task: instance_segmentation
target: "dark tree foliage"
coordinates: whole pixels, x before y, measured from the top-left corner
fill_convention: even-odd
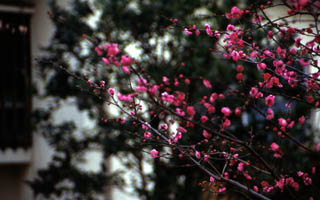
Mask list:
[[[181,72],[191,79],[201,76],[214,84],[214,92],[221,93],[228,90],[232,91],[237,89],[234,69],[237,65],[224,61],[222,56],[217,56],[215,52],[210,50],[217,41],[208,37],[199,39],[193,35],[186,40],[182,27],[173,27],[171,19],[177,17],[179,26],[186,26],[196,24],[200,27],[206,22],[213,24],[215,29],[224,30],[228,24],[223,14],[230,11],[231,7],[237,4],[236,0],[221,1],[203,0],[163,0],[159,1],[149,0],[96,0],[91,4],[87,1],[73,0],[68,9],[60,7],[55,1],[51,1],[49,14],[56,28],[55,33],[49,46],[44,49],[50,55],[39,60],[39,68],[46,83],[46,95],[56,100],[58,106],[35,112],[34,118],[38,123],[34,127],[44,134],[52,147],[57,151],[49,167],[38,172],[38,177],[29,182],[36,195],[40,194],[46,196],[55,195],[60,196],[67,191],[74,193],[74,199],[93,199],[95,193],[102,193],[106,185],[115,184],[122,185],[121,174],[108,174],[108,166],[103,165],[103,171],[99,173],[86,173],[75,167],[72,158],[82,154],[89,148],[102,148],[105,160],[112,156],[133,155],[134,160],[127,160],[128,169],[134,168],[141,172],[141,164],[147,155],[142,152],[150,147],[140,139],[131,135],[142,135],[137,128],[133,127],[129,121],[121,126],[117,123],[104,123],[103,119],[107,117],[105,102],[96,95],[99,91],[92,91],[80,77],[83,73],[87,78],[97,83],[101,80],[105,81],[107,85],[117,85],[128,84],[109,68],[105,67],[94,50],[97,45],[107,42],[120,44],[121,49],[134,45],[139,49],[141,56],[137,58],[141,66],[149,73],[152,78],[160,83],[163,76],[172,77],[178,77]],[[186,160],[173,157],[166,162],[157,159],[152,161],[154,171],[151,175],[139,174],[143,181],[142,185],[132,185],[141,199],[163,200],[168,199],[187,200],[204,198],[198,183],[206,176],[194,166],[189,166]],[[88,111],[91,119],[96,120],[97,134],[87,134],[79,140],[74,134],[75,126],[71,121],[57,126],[52,124],[51,112],[59,108],[58,103],[70,97],[75,98],[78,109]],[[263,129],[264,125],[256,110],[247,113],[246,126],[233,126],[239,128],[233,131],[238,133],[240,138],[242,133],[250,130],[257,141],[272,140],[273,136]],[[194,80],[189,87],[179,86],[188,95],[189,103],[201,99],[206,91],[198,90],[201,80]],[[244,69],[250,74],[243,86],[248,92],[256,81],[257,77],[256,70],[250,71],[250,65]],[[236,96],[229,101],[232,108],[243,105],[243,101]],[[66,187],[55,187],[66,179],[75,186],[71,190]],[[99,19],[94,25],[88,23],[89,16],[98,13]],[[188,132],[188,141],[200,137],[199,131]],[[153,126],[157,128],[162,116],[157,115],[152,120]],[[241,1],[243,7],[247,5],[258,6],[257,1]],[[299,109],[305,109],[304,105],[292,105],[297,107],[297,112],[289,114],[299,116]],[[154,182],[154,188],[150,191],[146,187],[146,182]],[[201,110],[199,106],[195,105],[197,112],[196,118],[200,118]],[[83,44],[83,35],[86,35],[91,42]],[[64,70],[58,70],[61,66],[74,76],[71,76]],[[201,15],[201,10],[207,10],[206,16]],[[300,158],[298,151],[292,160]],[[251,24],[247,24],[248,29],[253,28]],[[288,143],[288,151],[292,147]],[[238,123],[245,123],[239,119]],[[275,108],[282,111],[284,108]],[[295,132],[302,131],[303,127]],[[183,61],[185,68],[181,65]],[[156,107],[153,111],[157,112]]]

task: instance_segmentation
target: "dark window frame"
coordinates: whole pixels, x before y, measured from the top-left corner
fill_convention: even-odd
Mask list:
[[[0,65],[1,68],[0,75],[0,149],[12,148],[14,149],[21,148],[30,148],[32,143],[31,124],[31,111],[32,107],[31,100],[31,40],[30,30],[31,26],[30,22],[31,18],[31,14],[19,13],[0,12],[1,27],[0,28],[0,56],[1,60]]]

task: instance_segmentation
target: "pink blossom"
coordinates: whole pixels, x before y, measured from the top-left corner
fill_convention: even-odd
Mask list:
[[[312,174],[315,174],[316,172],[316,167],[312,167]]]
[[[270,40],[273,38],[273,32],[271,30],[269,31],[268,32],[267,38]]]
[[[320,151],[320,141],[316,146],[316,151]]]
[[[276,152],[276,154],[275,152],[273,156],[276,158],[281,158],[282,156],[282,152]]]
[[[200,152],[196,151],[195,150],[195,155],[198,160],[199,158],[200,160],[201,156]]]
[[[253,188],[254,191],[257,192],[259,191],[258,187],[255,185]]]
[[[258,92],[258,94],[254,97],[257,99],[262,98],[263,97],[263,93],[262,92]]]
[[[170,81],[166,76],[163,76],[162,78],[162,82],[167,85],[169,85]]]
[[[205,130],[203,130],[203,136],[208,139],[212,137],[212,135]]]
[[[107,56],[108,57],[113,57],[117,55],[119,52],[120,54],[120,50],[118,49],[118,45],[116,44],[112,44],[112,45],[108,47]]]
[[[266,65],[265,63],[258,63],[257,66],[258,69],[261,70],[265,70],[267,66]]]
[[[275,143],[272,143],[270,146],[273,152],[274,151],[279,151],[280,149],[279,145]]]
[[[276,181],[276,183],[275,187],[277,187],[282,191],[283,191],[285,184],[285,180],[286,179],[282,178],[278,181]]]
[[[177,100],[180,104],[181,103],[185,100],[185,93],[181,92],[178,92],[177,96]]]
[[[147,80],[143,78],[140,77],[137,82],[138,82],[138,85],[141,86],[146,86],[147,84]]]
[[[279,118],[278,121],[279,125],[283,127],[286,127],[287,125],[287,121],[283,118]]]
[[[184,81],[186,85],[189,85],[190,83],[190,79],[186,78]]]
[[[228,31],[234,31],[235,27],[233,26],[235,25],[229,24],[226,29]]]
[[[213,33],[211,29],[209,24],[205,24],[205,27],[207,35],[209,35],[211,38],[213,35]]]
[[[239,10],[236,6],[232,7],[231,12],[231,14],[233,19],[240,19],[243,13],[243,11]]]
[[[270,108],[268,108],[267,113],[268,115],[266,117],[267,120],[270,120],[274,118],[274,113],[272,109]]]
[[[274,54],[270,51],[269,50],[265,50],[264,53],[266,55],[273,58],[274,56]]]
[[[143,124],[141,125],[142,129],[146,130],[150,129],[149,128],[147,124]]]
[[[279,45],[276,50],[277,56],[278,54],[281,58],[285,58],[286,56],[286,49],[281,49],[281,48]]]
[[[120,119],[120,124],[125,124],[126,120],[126,119],[127,118],[123,117],[121,118]]]
[[[204,157],[203,161],[204,159],[204,162],[208,162],[210,157],[208,154],[205,154]]]
[[[111,45],[110,43],[105,43],[104,48],[105,51],[109,50],[108,49],[109,47],[110,49]]]
[[[297,10],[298,11],[302,10],[307,4],[309,1],[310,0],[295,0],[294,3],[294,5]]]
[[[219,188],[218,192],[221,193],[225,191],[226,191],[226,187],[221,187],[223,188]]]
[[[201,117],[201,121],[202,123],[206,123],[208,121],[208,117],[204,115],[202,116]]]
[[[128,67],[126,66],[122,66],[122,70],[127,74],[130,74],[130,71]]]
[[[100,83],[100,87],[104,87],[105,85],[105,81],[101,80]]]
[[[217,98],[218,100],[218,94],[216,93],[212,93],[209,99],[209,100],[212,104]]]
[[[174,142],[178,142],[178,140],[182,138],[182,133],[181,132],[177,132],[174,137]]]
[[[208,88],[212,88],[212,86],[210,82],[211,81],[205,80],[203,80],[203,82],[204,86]]]
[[[185,27],[184,31],[186,34],[187,35],[192,35],[192,32],[190,31],[186,28]]]
[[[292,189],[293,187],[295,191],[298,191],[299,189],[299,183],[295,182],[294,181],[291,185]]]
[[[300,171],[299,171],[298,170],[297,175],[300,177],[304,175],[304,173]]]
[[[219,31],[215,31],[214,34],[214,36],[218,39],[219,39],[221,35]]]
[[[307,97],[306,95],[306,100],[308,103],[312,103],[314,100],[313,96],[308,95]]]
[[[288,178],[287,177],[285,181],[287,185],[289,185],[293,183],[294,181],[295,180],[291,177]]]
[[[241,114],[241,109],[240,108],[236,108],[235,110],[235,114],[236,116],[240,116]]]
[[[138,86],[136,89],[136,91],[142,93],[148,90],[147,89],[147,88],[143,86]]]
[[[260,183],[263,188],[270,186],[268,185],[270,184],[266,181],[261,181],[261,183]]]
[[[257,15],[253,18],[252,22],[255,23],[261,23],[262,19],[263,18],[259,15]]]
[[[194,116],[195,114],[195,110],[193,106],[188,106],[186,111],[189,116]]]
[[[291,48],[289,51],[290,54],[295,55],[297,52],[296,48]]]
[[[176,108],[176,111],[179,116],[185,116],[185,112],[181,109],[180,108]]]
[[[265,104],[270,107],[274,104],[275,98],[276,97],[272,95],[268,95],[265,99]]]
[[[243,176],[248,180],[252,180],[252,178],[249,174],[248,171],[244,171],[246,172],[243,172]]]
[[[237,62],[240,58],[240,56],[238,52],[234,50],[233,50],[231,54],[233,61]]]
[[[232,110],[231,112],[230,108],[226,107],[223,107],[222,109],[221,107],[221,111],[224,115],[225,116],[227,117],[231,115],[232,114]]]
[[[273,186],[268,186],[270,187],[265,188],[265,192],[267,193],[271,192],[274,188]]]
[[[236,68],[237,72],[242,72],[244,69],[245,68],[241,65],[237,65]]]
[[[252,51],[250,54],[251,59],[252,58],[254,58],[258,57],[258,52],[256,51]]]
[[[252,87],[249,93],[251,97],[255,97],[258,92],[258,89],[256,87]]]
[[[113,88],[108,88],[108,92],[110,95],[114,95],[114,91],[115,92]]]
[[[200,35],[200,31],[197,29],[195,32],[196,36],[199,36]]]
[[[98,56],[102,56],[103,52],[102,51],[102,47],[100,44],[99,46],[95,48],[95,50]]]
[[[209,106],[208,107],[208,113],[210,114],[215,113],[215,107],[211,105]]]
[[[230,126],[231,125],[231,121],[229,119],[225,119],[225,121],[223,123],[223,127],[224,129]]]
[[[236,19],[236,20],[241,18],[244,12],[244,11],[238,9],[238,7],[234,6],[233,8],[232,6],[231,13],[226,13],[226,18],[230,20],[231,19]]]
[[[128,56],[122,56],[121,59],[121,63],[120,61],[121,65],[127,66],[130,66],[131,64],[131,58]]]
[[[310,177],[306,177],[305,179],[304,177],[304,183],[306,186],[311,185],[312,185],[312,179]]]
[[[237,170],[241,172],[243,171],[244,167],[243,168],[244,164],[245,163],[240,162],[237,167]]]
[[[108,66],[110,65],[110,63],[107,58],[103,57],[102,60],[105,65]]]
[[[291,128],[295,125],[295,121],[291,121],[288,125],[287,128]]]
[[[178,79],[175,78],[174,81],[174,86],[178,87],[179,85],[179,83]]]
[[[161,130],[167,130],[168,129],[168,125],[166,124],[161,124],[160,127]]]
[[[151,137],[151,133],[149,132],[145,132],[144,135],[145,138],[150,138]]]
[[[132,97],[129,93],[129,95],[124,95],[120,93],[118,93],[117,96],[120,101],[132,101]]]
[[[303,59],[299,59],[299,62],[300,66],[305,67],[305,66],[309,66],[310,65],[309,61],[307,61]]]
[[[148,92],[152,95],[156,95],[157,91],[158,91],[159,87],[158,85],[153,85],[152,87],[148,89]]]
[[[163,92],[161,95],[161,99],[164,101],[169,103],[172,104],[175,102],[175,97],[174,96],[167,93],[168,92]]]
[[[152,158],[157,158],[158,156],[158,151],[156,149],[152,149],[150,152]]]
[[[185,127],[179,126],[177,129],[177,131],[185,133],[187,133],[187,129],[183,128]]]
[[[295,45],[298,49],[300,46],[302,38],[298,37],[295,41]]]
[[[209,178],[210,182],[211,183],[213,184],[215,181],[214,177],[210,176],[210,180]]]

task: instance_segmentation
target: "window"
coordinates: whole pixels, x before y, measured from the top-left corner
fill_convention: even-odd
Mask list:
[[[31,146],[31,126],[30,122],[31,106],[31,94],[30,43],[30,14],[10,13],[0,12],[0,69],[1,67],[0,76],[0,149],[11,148],[15,149],[20,147],[27,148]]]

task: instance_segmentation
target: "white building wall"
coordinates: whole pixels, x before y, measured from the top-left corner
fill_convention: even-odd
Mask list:
[[[40,95],[44,93],[44,86],[43,82],[39,81],[38,67],[36,67],[36,62],[35,58],[42,56],[46,53],[39,48],[48,46],[53,35],[54,31],[54,27],[47,13],[48,9],[48,0],[38,0],[36,3],[35,11],[32,17],[31,24],[32,33],[31,36],[32,43],[33,75],[33,81],[37,88]],[[45,139],[39,134],[33,133],[32,161],[26,177],[27,179],[31,179],[35,177],[38,169],[46,168],[54,152],[49,146]],[[71,99],[67,99],[58,111],[53,114],[53,123],[59,124],[64,121],[74,121],[78,128],[81,129],[92,128],[92,123],[90,123],[88,118],[87,113],[79,111]],[[96,152],[90,152],[90,161],[85,164],[79,165],[79,168],[89,171],[93,171],[100,170],[100,164],[102,155]],[[47,108],[50,104],[50,98],[44,99],[40,99],[34,96],[33,101],[33,109],[40,108]],[[30,200],[34,198],[30,189],[26,187],[23,192],[26,196],[22,199]],[[65,7],[70,3],[70,1],[58,0],[59,4]]]

